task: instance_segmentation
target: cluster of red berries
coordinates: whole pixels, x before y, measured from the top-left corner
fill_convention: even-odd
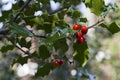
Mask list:
[[[60,60],[55,60],[54,63],[55,66],[58,66],[63,64],[64,60],[62,59],[58,59]]]
[[[76,32],[76,36],[77,38],[79,43],[83,43],[85,40],[84,35],[87,33],[88,29],[86,26],[81,26],[78,24],[74,24],[73,28],[74,30],[78,30],[77,34]]]

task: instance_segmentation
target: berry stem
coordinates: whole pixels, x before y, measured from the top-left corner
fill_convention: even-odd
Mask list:
[[[100,23],[104,21],[104,19],[100,19],[102,20],[98,20],[98,22],[88,27],[88,29],[92,28]]]

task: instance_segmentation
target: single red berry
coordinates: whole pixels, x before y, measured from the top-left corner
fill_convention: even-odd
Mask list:
[[[59,61],[57,59],[55,62],[54,60],[54,65],[57,66],[59,65]]]
[[[80,37],[79,39],[78,37],[78,42],[81,43],[82,43],[86,40],[85,39],[84,37]]]
[[[79,30],[80,28],[80,26],[78,24],[74,24],[73,29],[75,30]]]
[[[77,38],[79,38],[83,37],[83,34],[81,32],[77,32],[76,35]]]
[[[60,62],[59,63],[60,65],[63,64],[64,60],[62,59],[58,61]]]
[[[89,29],[85,26],[82,26],[81,29],[82,34],[86,34],[88,30]]]

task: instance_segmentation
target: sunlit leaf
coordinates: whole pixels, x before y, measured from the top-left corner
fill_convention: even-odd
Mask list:
[[[76,42],[76,44],[75,42],[73,46],[74,50],[74,54],[73,55],[75,60],[79,62],[80,64],[80,66],[84,66],[86,63],[88,59],[88,52],[89,54],[87,43],[85,42],[80,44]]]
[[[100,16],[102,12],[103,11],[105,6],[104,5],[104,0],[85,0],[86,5],[90,7],[88,8],[90,8],[92,13],[97,14],[95,15]]]

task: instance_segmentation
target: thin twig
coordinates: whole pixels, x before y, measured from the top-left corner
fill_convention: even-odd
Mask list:
[[[62,7],[54,11],[51,11],[49,14],[51,15],[63,10],[63,9],[67,9],[69,7]]]
[[[33,35],[36,37],[41,38],[45,38],[46,39],[48,37],[39,35]]]
[[[25,4],[21,7],[18,13],[13,20],[15,23],[17,19],[20,14],[24,9],[32,0],[27,0]],[[8,40],[9,41],[17,48],[23,52],[24,53],[29,55],[29,52],[28,51],[24,51],[22,48],[17,45],[15,45],[17,44],[13,42],[15,41],[13,41],[8,37],[6,35],[6,37]]]
[[[33,35],[35,37],[42,38],[46,38],[44,39],[48,38],[45,36],[37,35],[31,31],[30,31]]]
[[[30,54],[28,52],[23,50],[22,48],[15,44],[16,43],[9,38],[10,37],[5,36],[7,39],[9,41],[17,48],[23,52],[23,53],[28,54]]]
[[[104,19],[99,20],[97,23],[96,23],[88,27],[88,29],[89,29],[95,26],[104,21]]]
[[[32,0],[27,0],[25,4],[20,8],[19,12],[15,17],[13,21],[17,21],[16,20],[20,14],[24,9]]]

